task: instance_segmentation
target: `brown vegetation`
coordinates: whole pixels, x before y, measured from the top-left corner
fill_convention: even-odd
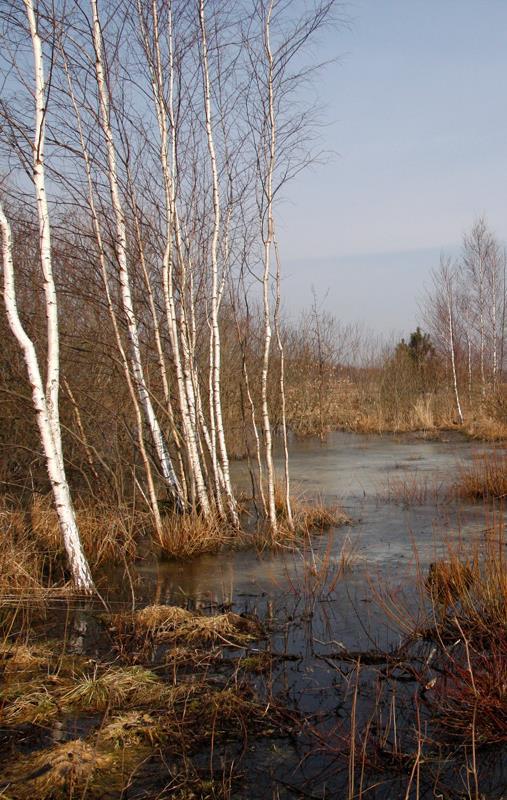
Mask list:
[[[131,614],[114,615],[111,619],[112,631],[115,638],[120,641],[126,637],[135,639],[161,643],[210,644],[222,644],[247,643],[262,636],[262,629],[257,621],[230,612],[219,615],[211,616],[196,614],[186,609],[175,606],[152,605]]]
[[[223,648],[235,643],[244,645],[263,634],[258,623],[231,613],[206,618],[175,607],[152,606],[115,620],[128,626],[140,637],[151,636],[168,648],[168,654],[185,649],[186,659],[158,658],[156,673],[144,665],[133,666],[65,655],[65,642],[37,645],[28,641],[29,631],[20,631],[18,638],[6,638],[0,652],[0,666],[7,678],[1,697],[2,734],[8,736],[23,725],[26,736],[33,736],[37,727],[49,731],[62,731],[69,715],[86,721],[83,736],[54,745],[46,735],[45,745],[28,754],[15,748],[0,758],[0,787],[4,796],[24,800],[31,797],[58,798],[79,796],[90,798],[117,797],[143,774],[143,764],[148,761],[174,790],[170,796],[193,796],[191,792],[213,784],[213,769],[207,770],[204,776],[193,767],[192,753],[213,751],[216,742],[229,741],[244,749],[249,735],[273,737],[292,723],[275,701],[266,706],[251,687],[239,680],[235,670],[225,682],[208,673],[214,657],[212,645]]]
[[[460,467],[457,480],[453,488],[455,494],[459,497],[466,500],[486,500],[501,499],[507,496],[507,454],[503,449],[490,452],[474,455],[472,463]]]

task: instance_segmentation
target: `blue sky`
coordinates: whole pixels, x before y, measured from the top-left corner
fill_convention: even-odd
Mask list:
[[[325,307],[345,321],[361,321],[379,332],[406,332],[418,322],[418,299],[441,250],[457,254],[463,233],[478,215],[484,214],[500,240],[507,241],[507,0],[354,0],[343,8],[350,20],[350,27],[326,32],[319,46],[319,57],[339,57],[339,62],[328,66],[318,85],[327,125],[322,132],[322,146],[336,153],[324,167],[318,166],[303,174],[285,190],[285,200],[279,211],[279,232],[284,258],[286,311],[294,311],[308,304],[311,285],[322,298],[327,293]]]

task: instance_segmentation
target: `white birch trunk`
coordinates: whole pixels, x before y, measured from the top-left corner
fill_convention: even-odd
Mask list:
[[[173,66],[172,13],[171,2],[168,7],[169,75],[169,88],[168,109],[166,110],[163,91],[164,79],[159,43],[159,33],[156,3],[152,2],[155,56],[155,63],[151,65],[152,75],[152,86],[160,134],[160,156],[165,197],[166,231],[166,240],[162,266],[163,287],[167,321],[176,374],[179,401],[192,484],[201,510],[207,517],[211,510],[199,457],[196,424],[197,416],[194,389],[190,367],[190,357],[188,344],[185,340],[186,329],[180,332],[181,328],[178,324],[173,286],[174,266],[173,234],[177,240],[177,249],[184,274],[185,268],[180,239],[179,221],[177,216],[173,173],[176,160],[175,151],[175,127],[173,111]],[[169,136],[167,120],[168,112],[172,135],[171,146],[171,163],[169,157]],[[146,50],[148,50],[147,32],[143,29]]]
[[[154,520],[155,529],[160,542],[162,539],[162,526],[151,465],[147,454],[143,436],[143,421],[138,399],[132,380],[127,357],[123,344],[115,312],[110,290],[105,253],[99,221],[95,203],[90,158],[84,137],[80,111],[76,100],[71,77],[67,65],[65,54],[63,54],[63,63],[68,85],[71,100],[75,115],[80,144],[84,162],[87,181],[88,201],[94,233],[97,245],[100,269],[105,293],[108,311],[113,328],[122,366],[133,405],[136,418],[136,425],[138,444],[145,471],[148,488],[149,504]]]
[[[461,407],[457,377],[455,350],[454,322],[453,311],[452,276],[447,273],[446,278],[446,299],[448,323],[449,339],[453,385],[458,415],[460,423],[463,424],[464,420]]]
[[[32,0],[24,0],[31,38],[34,62],[35,88],[34,96],[35,110],[35,132],[33,146],[33,176],[39,224],[39,237],[40,259],[44,281],[45,308],[47,323],[47,367],[45,392],[48,416],[59,458],[63,467],[63,458],[61,447],[59,421],[59,344],[57,298],[52,269],[51,246],[51,234],[45,184],[44,159],[45,153],[45,132],[46,100],[42,44],[38,31],[34,8]]]
[[[290,491],[289,457],[286,412],[285,377],[285,366],[284,349],[281,335],[280,324],[281,287],[280,283],[281,275],[281,266],[277,240],[275,236],[274,241],[276,264],[276,294],[274,320],[276,338],[277,342],[280,360],[280,367],[279,380],[282,411],[282,431],[284,452],[285,505],[288,524],[292,530],[294,527]]]
[[[119,194],[115,150],[110,120],[109,100],[103,63],[103,50],[101,29],[96,0],[90,0],[93,18],[93,41],[96,59],[95,70],[99,96],[100,122],[106,145],[108,164],[108,176],[116,229],[116,246],[122,302],[131,346],[131,361],[133,374],[140,400],[152,437],[162,474],[177,506],[183,508],[182,492],[146,385],[141,357],[137,321],[134,312],[127,261],[127,251],[126,230],[123,209]]]
[[[89,593],[94,592],[94,584],[86,557],[83,551],[62,459],[60,429],[55,429],[55,419],[51,417],[34,345],[24,329],[19,317],[16,300],[11,230],[2,205],[0,202],[0,228],[2,232],[2,242],[4,274],[4,299],[9,326],[22,351],[32,391],[32,399],[46,462],[47,470],[52,489],[59,524],[71,572],[73,584],[78,591]]]
[[[269,520],[273,533],[278,530],[275,500],[275,474],[273,460],[272,436],[268,400],[268,381],[272,332],[271,325],[271,313],[269,296],[271,275],[270,268],[271,247],[273,239],[273,176],[275,164],[275,151],[276,139],[273,98],[273,61],[270,46],[270,24],[273,4],[270,2],[264,31],[265,43],[265,49],[268,61],[268,130],[269,134],[268,151],[268,163],[265,188],[266,200],[267,231],[264,236],[263,304],[264,320],[264,346],[261,381],[262,424],[264,440],[267,480],[267,491]]]
[[[204,15],[204,0],[199,1],[199,16],[201,32],[202,62],[204,85],[205,124],[212,176],[213,211],[214,215],[211,247],[212,277],[210,362],[211,375],[210,386],[211,401],[210,416],[214,415],[225,493],[230,516],[234,524],[239,528],[239,520],[230,478],[229,462],[223,425],[220,382],[221,376],[221,352],[219,322],[218,318],[220,289],[218,271],[218,244],[221,216],[218,173],[211,114],[211,98],[207,39]]]

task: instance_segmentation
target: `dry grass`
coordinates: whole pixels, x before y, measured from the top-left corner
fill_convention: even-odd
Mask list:
[[[465,550],[462,544],[449,546],[447,558],[432,564],[426,577],[421,575],[421,609],[414,616],[391,596],[391,602],[384,602],[386,598],[379,598],[385,610],[408,635],[407,642],[430,641],[434,648],[437,669],[432,680],[425,685],[424,699],[431,711],[434,724],[468,745],[505,743],[507,724],[507,568],[503,520],[499,518],[485,536],[483,542]]]
[[[193,513],[182,515],[172,513],[163,518],[163,528],[159,544],[162,556],[169,558],[187,560],[205,553],[214,553],[227,546],[231,546],[237,540],[237,531],[229,527],[226,522],[217,516],[206,517],[197,513]]]
[[[415,430],[433,430],[435,427],[435,422],[432,398],[431,396],[423,396],[417,398],[413,406],[412,415],[412,423]]]
[[[290,524],[287,509],[285,490],[281,483],[276,483],[275,488],[275,504],[278,526],[275,534],[269,524],[262,525],[255,531],[254,540],[257,547],[261,550],[268,548],[291,548],[299,546],[302,540],[306,540],[313,534],[322,532],[338,526],[350,524],[351,519],[337,504],[333,505],[326,504],[323,500],[317,497],[306,499],[302,493],[291,496],[292,526]]]
[[[167,733],[159,717],[145,711],[134,710],[125,713],[121,713],[115,716],[105,725],[100,729],[98,737],[99,742],[111,746],[115,749],[127,747],[137,747],[141,745],[147,745],[154,746],[163,743],[167,737]]]
[[[71,688],[77,672],[87,663],[83,657],[58,655],[59,647],[54,648],[49,644],[27,644],[23,642],[10,643],[5,641],[0,648],[0,668],[3,673],[4,681],[0,694],[1,704],[1,718],[7,724],[40,724],[54,718],[63,708],[62,695]]]
[[[149,670],[139,666],[125,667],[101,667],[97,665],[93,672],[84,672],[74,668],[62,669],[57,673],[41,674],[41,670],[31,668],[27,671],[11,675],[0,695],[2,703],[1,717],[5,724],[16,725],[28,723],[39,724],[47,721],[59,714],[79,711],[94,712],[119,707],[129,708],[138,705],[163,702],[167,687]]]
[[[11,506],[7,497],[3,497],[0,501],[0,526],[2,537],[2,546],[0,550],[0,579],[1,593],[6,594],[13,591],[42,588],[44,583],[45,561],[45,556],[28,530],[26,515],[20,510]]]
[[[293,503],[293,512],[294,524],[296,532],[308,535],[313,532],[323,531],[333,527],[349,524],[350,518],[338,505],[330,506],[319,500],[307,503],[302,500],[295,500]]]
[[[507,743],[507,641],[490,652],[481,652],[470,646],[463,659],[454,658],[445,675],[438,677],[429,700],[435,723],[449,735],[471,743],[491,745],[503,745]]]
[[[465,426],[465,430],[470,437],[482,441],[499,442],[507,440],[507,424],[504,420],[500,420],[489,417],[484,417],[468,422]]]
[[[437,504],[443,496],[442,487],[432,478],[426,475],[411,474],[406,476],[388,477],[385,483],[385,487],[378,492],[378,497],[381,502],[391,503],[408,507],[418,505]]]
[[[452,488],[452,493],[459,498],[472,501],[481,500],[500,499],[507,496],[507,453],[503,450],[496,450],[492,452],[479,454],[473,458],[472,463],[460,467],[457,481]]]
[[[438,561],[430,564],[429,572],[425,582],[425,587],[434,605],[442,605],[446,607],[458,601],[463,602],[471,591],[474,580],[479,580],[480,574],[477,570],[477,564],[469,561],[464,563],[455,555],[451,553],[451,559],[447,561]]]
[[[0,501],[0,528],[2,535],[2,547],[0,551],[0,598],[8,599],[18,594],[31,598],[32,606],[38,597],[43,606],[44,592],[50,586],[65,586],[70,579],[66,556],[56,514],[50,496],[35,495],[29,507],[25,509],[12,499],[3,496]],[[77,505],[76,514],[81,537],[87,557],[92,568],[110,562],[132,560],[137,557],[139,542],[150,528],[149,516],[126,509],[94,504],[89,506]]]
[[[3,673],[7,676],[27,672],[34,672],[47,668],[53,655],[53,651],[51,646],[47,644],[29,644],[22,642],[10,642],[7,640],[0,644],[0,663]]]
[[[114,764],[112,754],[99,753],[93,745],[78,739],[23,758],[9,768],[3,778],[7,785],[7,797],[20,798],[36,798],[41,799],[79,797],[96,773],[106,774]]]
[[[11,725],[19,725],[28,723],[39,724],[47,722],[58,714],[60,710],[56,697],[46,686],[39,687],[30,681],[23,684],[17,684],[9,690],[2,692],[2,702],[4,706],[1,713],[1,718],[4,724]]]
[[[98,711],[120,706],[126,708],[140,704],[146,705],[162,701],[165,691],[165,686],[152,671],[140,666],[133,666],[120,668],[110,668],[100,673],[83,674],[71,687],[60,693],[59,699],[63,708],[76,708],[86,711]]]
[[[230,612],[224,614],[209,616],[200,615],[176,606],[152,605],[132,614],[116,614],[111,619],[113,632],[117,639],[130,638],[175,644],[234,644],[245,643],[259,638],[263,635],[259,622]]]
[[[126,558],[132,560],[137,556],[137,542],[151,527],[149,514],[133,511],[127,507],[121,508],[95,503],[76,503],[76,517],[84,550],[91,565],[95,567],[105,563]],[[38,496],[34,497],[30,513],[31,519],[31,530],[36,540],[51,553],[58,553],[63,559],[63,549],[61,535],[56,514],[54,510],[51,496]]]
[[[447,732],[468,742],[487,744],[501,744],[507,742],[507,565],[505,559],[505,538],[501,523],[486,542],[484,549],[464,563],[456,559],[435,565],[428,576],[427,582],[433,608],[433,616],[437,623],[437,637],[453,644],[444,650],[443,670],[439,673],[428,699],[436,724]]]

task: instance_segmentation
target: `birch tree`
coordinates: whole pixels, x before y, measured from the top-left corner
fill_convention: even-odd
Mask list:
[[[464,420],[462,409],[458,379],[457,362],[457,348],[458,350],[456,315],[457,301],[456,294],[457,270],[449,257],[441,255],[439,268],[432,273],[432,280],[433,286],[428,299],[426,316],[435,340],[440,342],[449,359],[451,378],[451,384],[459,421],[462,425]]]
[[[24,0],[32,48],[35,80],[34,95],[35,116],[32,149],[32,173],[39,229],[39,253],[44,292],[47,329],[46,383],[44,387],[36,350],[21,321],[17,308],[13,249],[11,229],[4,208],[0,204],[0,226],[2,233],[4,280],[4,299],[9,325],[22,351],[32,390],[32,398],[58,518],[75,588],[86,593],[91,593],[94,589],[92,577],[81,543],[65,471],[59,414],[60,361],[59,354],[58,305],[52,263],[51,229],[46,192],[45,169],[45,133],[48,96],[44,70],[42,43],[32,0]]]
[[[312,68],[303,65],[303,49],[327,19],[332,2],[308,4],[298,17],[280,0],[241,5],[211,0],[129,0],[113,10],[95,0],[82,4],[39,1],[37,10],[53,48],[50,176],[58,188],[60,202],[79,210],[73,216],[61,211],[59,219],[90,252],[82,253],[83,286],[89,273],[95,277],[79,301],[100,308],[108,323],[102,345],[124,378],[124,396],[132,401],[124,415],[130,443],[135,441],[132,474],[141,462],[147,480],[144,489],[161,540],[163,524],[156,499],[160,485],[166,488],[176,508],[239,528],[238,509],[232,483],[228,450],[236,435],[228,429],[225,375],[239,387],[246,404],[244,434],[254,439],[261,510],[276,533],[274,437],[280,432],[283,450],[286,518],[291,526],[282,291],[283,256],[276,238],[276,203],[284,185],[308,163],[311,106],[293,101]],[[59,426],[54,343],[51,339],[46,393],[51,425]],[[79,396],[70,378],[67,393],[77,425],[76,437],[86,439]],[[88,441],[84,458],[92,474],[97,462]],[[246,324],[250,308],[261,307],[261,331],[254,314]],[[241,353],[236,376],[227,353]]]

